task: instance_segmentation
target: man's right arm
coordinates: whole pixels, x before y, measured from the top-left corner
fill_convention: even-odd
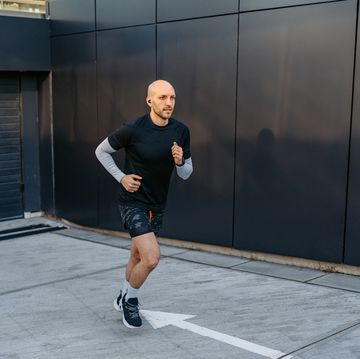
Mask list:
[[[100,162],[109,173],[120,183],[123,178],[125,175],[118,167],[115,162],[111,154],[117,151],[110,145],[108,138],[107,138],[99,144],[95,152],[96,156]]]

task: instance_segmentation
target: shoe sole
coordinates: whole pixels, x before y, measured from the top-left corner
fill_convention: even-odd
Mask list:
[[[128,328],[133,329],[137,329],[142,327],[140,326],[133,326],[129,324],[126,320],[124,314],[123,316],[123,320],[122,320],[124,325]]]
[[[122,311],[122,307],[121,303],[120,305],[118,305],[117,300],[117,298],[115,298],[113,304],[114,307],[116,311],[120,312]]]

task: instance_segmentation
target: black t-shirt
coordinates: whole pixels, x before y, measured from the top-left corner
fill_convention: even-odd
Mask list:
[[[125,124],[109,136],[108,140],[111,146],[116,150],[124,148],[126,152],[124,174],[135,174],[142,177],[140,188],[135,192],[128,192],[121,185],[119,192],[119,201],[125,204],[137,206],[148,209],[157,210],[162,210],[165,208],[169,186],[170,178],[175,165],[171,150],[174,141],[183,149],[184,159],[191,157],[190,148],[190,135],[187,126],[172,118],[170,118],[166,126],[158,126],[154,124],[149,115],[145,115]]]

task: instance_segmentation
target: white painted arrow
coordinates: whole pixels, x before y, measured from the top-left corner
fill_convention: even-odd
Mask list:
[[[291,359],[293,356],[288,356],[284,353],[235,337],[228,335],[184,321],[194,317],[194,315],[188,315],[154,311],[141,310],[141,313],[144,317],[151,325],[155,329],[161,328],[170,325],[199,334],[199,335],[211,338],[245,350],[254,353],[261,355],[268,358],[275,359],[283,358],[286,356],[286,359]]]

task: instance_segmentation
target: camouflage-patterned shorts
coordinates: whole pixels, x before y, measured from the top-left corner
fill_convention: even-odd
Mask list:
[[[150,211],[145,209],[127,206],[125,205],[118,205],[119,212],[125,228],[129,233],[131,237],[134,237],[153,232],[156,236],[161,229],[164,213],[164,211]]]

